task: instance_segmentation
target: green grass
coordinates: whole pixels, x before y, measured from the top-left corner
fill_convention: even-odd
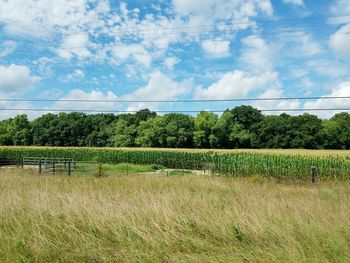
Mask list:
[[[148,173],[158,171],[165,168],[165,167],[157,165],[143,165],[123,163],[117,164],[111,164],[89,163],[78,163],[74,166],[77,170],[76,172],[72,167],[72,175],[84,176],[85,174],[92,175],[96,175],[100,172],[102,176],[126,174],[131,173],[129,174]],[[57,174],[67,175],[68,169],[61,166],[62,170],[55,173]]]
[[[349,182],[331,181],[314,186],[308,184],[302,185],[284,185],[267,178],[251,179],[204,176],[178,176],[125,175],[97,178],[90,176],[75,177],[38,175],[25,170],[16,170],[12,171],[3,169],[0,174],[0,262],[161,262],[165,260],[173,262],[350,262],[350,208],[349,204],[350,188]]]

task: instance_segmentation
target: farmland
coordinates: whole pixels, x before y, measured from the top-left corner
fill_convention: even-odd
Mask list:
[[[0,158],[20,161],[23,156],[61,158],[72,158],[79,161],[96,161],[103,164],[105,176],[97,177],[89,173],[75,173],[71,176],[62,176],[45,173],[39,176],[35,169],[0,168],[0,262],[310,262],[348,262],[350,258],[350,208],[348,204],[350,193],[350,167],[348,151],[266,150],[207,150],[167,149],[12,147],[0,147]],[[316,185],[310,184],[310,168],[314,165],[318,167],[320,183]]]
[[[291,185],[279,184],[272,180],[257,181],[240,178],[197,176],[168,177],[160,175],[154,176],[145,175],[113,176],[98,179],[91,176],[39,176],[29,170],[1,171],[0,182],[0,220],[0,262],[161,262],[165,260],[173,262],[348,262],[350,258],[350,208],[348,204],[350,193],[350,186],[348,182],[331,182],[323,183],[316,187],[311,185]]]
[[[318,151],[296,150],[210,150],[165,149],[123,148],[71,148],[49,147],[0,147],[0,157],[4,158],[20,160],[23,156],[59,158],[72,158],[78,161],[95,161],[110,164],[126,163],[148,165],[154,164],[174,169],[182,169],[203,170],[215,174],[235,176],[248,176],[255,175],[285,179],[290,178],[304,178],[309,177],[311,167],[316,166],[319,170],[320,177],[341,179],[350,178],[350,165],[349,156],[347,151]]]

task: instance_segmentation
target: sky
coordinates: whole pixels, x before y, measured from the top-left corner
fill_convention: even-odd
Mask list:
[[[0,100],[32,99],[37,100],[67,100],[63,101],[0,101],[0,120],[25,112],[32,119],[44,113],[19,110],[7,111],[3,109],[45,109],[49,112],[54,109],[122,111],[131,111],[144,109],[172,111],[185,110],[208,110],[219,111],[239,105],[244,102],[155,103],[151,102],[76,102],[68,100],[157,101],[232,99],[239,98],[259,98],[329,96],[350,96],[350,0],[344,0],[136,0],[128,1],[106,0],[0,0]],[[350,108],[350,99],[322,100],[251,101],[246,103],[263,110],[280,109]],[[332,116],[336,111],[310,112],[325,118]]]

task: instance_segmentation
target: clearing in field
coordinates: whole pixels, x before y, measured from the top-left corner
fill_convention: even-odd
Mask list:
[[[350,209],[349,205],[350,188],[349,182],[327,182],[317,186],[307,185],[286,185],[277,183],[271,179],[262,178],[253,180],[236,178],[201,176],[167,176],[147,174],[111,176],[100,178],[89,176],[64,176],[38,175],[25,170],[0,170],[0,262],[212,262],[350,262]]]

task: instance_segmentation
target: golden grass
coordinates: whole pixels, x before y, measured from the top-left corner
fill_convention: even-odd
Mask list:
[[[113,176],[99,179],[92,177],[39,176],[26,171],[14,171],[0,170],[0,262],[161,262],[165,260],[173,262],[350,262],[350,208],[349,204],[350,188],[349,182],[326,182],[317,186],[307,185],[284,185],[258,178],[247,179],[197,176],[171,177],[156,175]]]

